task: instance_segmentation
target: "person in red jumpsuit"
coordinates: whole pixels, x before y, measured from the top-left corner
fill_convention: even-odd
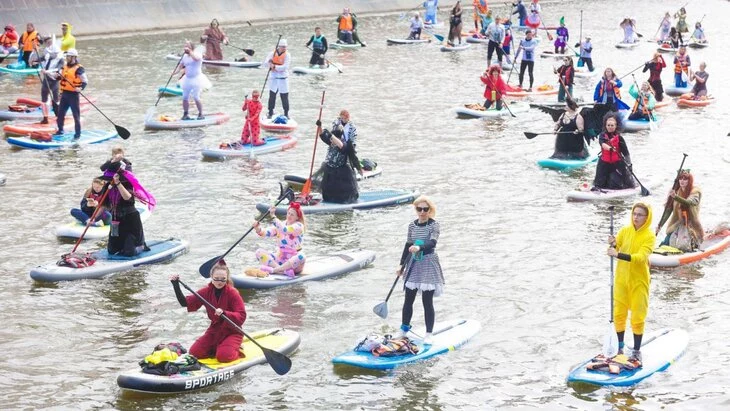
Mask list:
[[[260,136],[260,116],[262,109],[262,104],[259,99],[259,90],[253,90],[251,99],[246,98],[242,107],[242,111],[247,112],[245,123],[241,135],[241,143],[245,145],[251,143],[255,146],[259,146],[265,144],[265,142]]]
[[[243,339],[242,333],[227,322],[221,315],[224,314],[236,324],[242,326],[246,318],[246,313],[243,299],[233,285],[228,268],[222,260],[212,268],[210,275],[211,283],[196,292],[217,308],[214,310],[206,306],[207,316],[212,321],[205,333],[193,343],[188,352],[199,359],[215,357],[218,362],[231,362],[243,356],[241,344]],[[179,274],[172,274],[169,278],[173,285],[178,302],[190,312],[196,311],[205,304],[195,295],[184,296],[179,285]]]

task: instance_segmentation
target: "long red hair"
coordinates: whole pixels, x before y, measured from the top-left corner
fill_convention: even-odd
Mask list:
[[[684,199],[688,198],[691,193],[693,189],[693,184],[694,180],[693,176],[690,172],[686,171],[682,171],[680,174],[680,179],[685,176],[688,177],[688,183],[686,188],[684,191],[680,186],[677,191],[677,194]],[[681,210],[687,211],[690,207],[683,204],[681,206]]]

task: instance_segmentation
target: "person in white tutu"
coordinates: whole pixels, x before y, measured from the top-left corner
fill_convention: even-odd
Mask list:
[[[184,54],[175,72],[185,72],[180,82],[183,93],[182,97],[183,101],[183,115],[182,120],[191,120],[188,114],[189,108],[189,98],[193,99],[198,110],[198,120],[204,119],[202,102],[200,98],[201,91],[210,87],[210,82],[206,76],[202,73],[202,47],[195,48],[191,41],[185,41]]]

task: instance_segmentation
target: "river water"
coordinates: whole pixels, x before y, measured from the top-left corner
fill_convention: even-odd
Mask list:
[[[155,89],[166,81],[174,63],[162,58],[200,33],[191,31],[78,40],[78,47],[91,82],[86,92],[109,117],[132,132],[132,138],[67,151],[41,152],[0,146],[0,169],[9,179],[0,190],[3,246],[0,250],[0,347],[4,409],[465,409],[517,408],[582,409],[721,409],[730,402],[727,340],[730,286],[725,279],[730,253],[675,270],[653,270],[648,330],[674,326],[688,331],[691,340],[686,354],[669,369],[630,389],[579,390],[565,384],[570,367],[599,351],[609,312],[609,264],[604,245],[610,222],[607,204],[567,203],[565,193],[593,176],[592,168],[564,175],[538,168],[534,161],[553,153],[550,135],[527,140],[522,133],[551,131],[550,117],[534,110],[511,119],[490,121],[456,119],[452,109],[462,104],[483,101],[479,76],[485,67],[486,47],[480,45],[460,53],[441,53],[435,45],[386,47],[386,37],[406,37],[408,28],[396,15],[361,17],[361,33],[369,47],[351,51],[330,51],[329,58],[345,65],[343,75],[291,77],[291,114],[300,124],[296,149],[252,159],[202,161],[200,149],[239,137],[243,120],[239,110],[244,95],[261,86],[266,72],[261,69],[205,69],[215,86],[204,94],[205,112],[226,111],[233,120],[220,126],[186,131],[146,132],[142,126],[145,111],[156,102]],[[299,331],[303,340],[290,373],[280,377],[265,365],[250,369],[232,381],[195,393],[170,396],[145,396],[120,392],[115,381],[119,372],[133,367],[161,341],[177,340],[189,346],[209,323],[202,313],[188,315],[177,303],[167,276],[177,272],[191,286],[203,286],[196,267],[227,249],[253,222],[255,202],[275,196],[282,175],[309,170],[319,98],[327,88],[323,121],[329,123],[342,108],[349,109],[359,132],[360,156],[374,159],[386,170],[382,176],[363,183],[361,190],[389,188],[415,189],[436,201],[442,232],[438,247],[447,282],[446,293],[436,300],[437,319],[477,318],[483,330],[458,352],[384,374],[332,368],[330,360],[370,331],[386,332],[399,326],[403,292],[393,293],[387,322],[371,313],[389,289],[413,211],[409,206],[308,218],[307,254],[326,253],[359,247],[377,251],[373,267],[336,279],[265,291],[243,292],[249,316],[246,330],[283,326]],[[190,253],[173,261],[100,280],[47,284],[32,283],[27,274],[32,265],[53,261],[73,244],[55,239],[54,226],[71,220],[69,214],[115,144],[123,144],[139,178],[158,197],[158,208],[145,225],[148,239],[176,236],[191,241]],[[707,60],[710,91],[721,100],[703,110],[663,109],[660,130],[627,135],[637,176],[653,190],[648,200],[658,214],[683,152],[704,193],[701,219],[707,228],[727,219],[726,161],[728,104],[719,91],[727,82],[728,56],[716,45],[728,29],[721,17],[730,12],[727,1],[688,5],[691,23],[706,12],[703,23],[714,46],[702,51],[689,50],[694,62]],[[647,42],[631,52],[612,47],[623,36],[617,24],[627,13],[636,17],[641,34],[651,37],[667,5],[653,0],[632,11],[633,2],[576,2],[572,10],[544,5],[549,22],[563,16],[576,39],[581,7],[584,11],[583,32],[593,35],[596,64],[625,74],[652,56],[653,46]],[[254,48],[262,59],[282,32],[288,40],[294,66],[307,64],[310,54],[303,46],[316,24],[333,40],[334,24],[328,20],[227,28],[232,44]],[[3,105],[20,96],[38,95],[38,80],[0,77]],[[274,245],[249,236],[228,259],[235,271],[251,264],[255,249]],[[550,59],[536,62],[536,83],[554,82]],[[628,222],[632,200],[615,202],[617,226]],[[157,112],[180,115],[179,98],[162,99]],[[595,82],[580,79],[574,94],[590,100]],[[110,128],[109,124],[97,113],[89,113],[85,128]],[[422,327],[422,308],[417,301],[413,323]],[[92,240],[83,247],[104,246]]]

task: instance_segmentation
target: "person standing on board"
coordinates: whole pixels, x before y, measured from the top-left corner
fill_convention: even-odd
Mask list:
[[[617,260],[614,282],[614,306],[613,317],[619,344],[618,354],[623,354],[624,348],[624,337],[629,310],[631,312],[631,326],[634,342],[633,349],[628,360],[636,367],[642,367],[641,344],[645,329],[645,321],[649,306],[650,283],[649,256],[652,252],[656,241],[655,233],[650,229],[652,218],[652,210],[650,205],[639,201],[631,209],[631,223],[621,228],[615,237],[609,235],[607,255]]]
[[[32,52],[40,43],[38,34],[34,27],[33,23],[27,23],[26,30],[20,37],[19,42],[22,52],[21,58],[24,63],[26,68],[30,68],[31,67],[29,59]]]
[[[219,23],[217,19],[213,19],[208,28],[205,29],[203,34],[200,39],[201,41],[205,43],[205,52],[202,59],[209,60],[216,60],[218,61],[223,59],[223,54],[221,44],[229,45],[229,41],[227,36],[223,30],[219,28]]]
[[[203,114],[203,106],[200,97],[202,90],[209,81],[206,76],[202,73],[202,64],[203,60],[201,47],[195,48],[191,41],[185,41],[184,53],[175,72],[184,71],[184,75],[181,80],[181,87],[183,92],[182,99],[183,113],[182,120],[191,120],[189,113],[189,99],[192,97],[198,110],[198,115],[197,120],[202,120],[205,118]]]
[[[87,85],[88,81],[84,67],[79,64],[78,59],[78,53],[75,49],[71,49],[66,52],[66,65],[62,70],[60,78],[60,82],[61,96],[59,105],[59,109],[56,113],[57,119],[57,129],[56,135],[64,135],[64,125],[65,115],[70,107],[74,120],[75,132],[74,139],[80,138],[81,134],[80,105],[79,94]]]
[[[276,50],[268,54],[263,64],[264,66],[268,66],[271,73],[271,77],[269,83],[269,93],[267,118],[272,118],[276,102],[276,95],[280,93],[284,115],[288,120],[289,116],[289,83],[288,79],[291,57],[287,50],[287,39],[281,39],[278,44]]]
[[[327,40],[324,35],[322,35],[320,27],[315,27],[315,34],[311,36],[309,40],[304,46],[307,47],[312,46],[312,55],[309,62],[310,67],[314,67],[318,66],[323,69],[327,67],[325,57],[325,55],[328,50],[328,44]]]
[[[643,72],[649,71],[650,75],[648,81],[654,91],[656,101],[659,102],[663,101],[663,95],[664,91],[661,79],[661,71],[667,66],[665,61],[659,52],[655,52],[652,60],[648,61],[642,71]]]

